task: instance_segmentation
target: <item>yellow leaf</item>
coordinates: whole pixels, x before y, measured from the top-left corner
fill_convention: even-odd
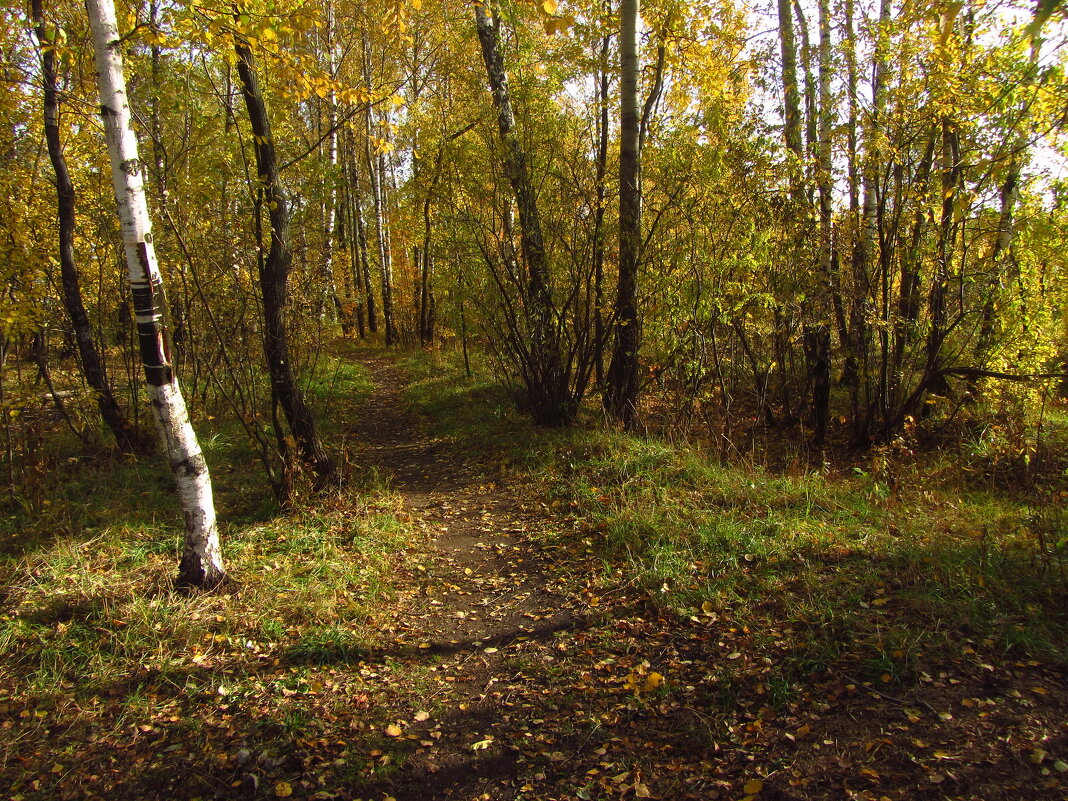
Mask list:
[[[644,689],[647,692],[651,691],[662,685],[664,682],[664,678],[659,672],[651,672],[646,678]]]
[[[711,614],[715,608],[713,604],[708,601],[703,602],[701,607],[702,611],[706,614]]]
[[[399,737],[402,733],[401,727],[395,724],[391,724],[385,728],[385,732],[387,736],[394,737]]]
[[[291,796],[293,792],[291,785],[287,782],[283,781],[278,781],[274,787],[275,797],[284,798]]]
[[[543,0],[541,7],[544,12],[550,16],[555,15],[558,9],[558,3],[554,0]]]
[[[419,711],[415,714],[414,719],[421,722],[429,719],[430,715],[427,711]]]
[[[756,779],[754,779],[749,781],[744,785],[743,792],[749,795],[754,795],[760,792],[763,787],[763,781]]]
[[[399,107],[405,105],[405,100],[402,96],[394,94],[390,99],[394,106]]]

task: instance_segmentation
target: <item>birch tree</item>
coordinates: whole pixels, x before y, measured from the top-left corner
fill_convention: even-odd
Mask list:
[[[568,375],[559,350],[559,337],[554,324],[554,310],[549,264],[545,247],[535,185],[531,177],[530,160],[516,129],[511,96],[500,43],[499,17],[489,13],[484,5],[480,3],[474,6],[476,26],[490,90],[497,115],[497,125],[501,149],[502,171],[510,184],[518,211],[520,234],[520,250],[526,269],[525,305],[524,312],[529,332],[529,346],[520,362],[533,416],[538,424],[555,425],[570,423],[576,412],[576,399],[569,396]]]
[[[149,396],[160,439],[179,490],[185,525],[185,543],[178,576],[178,587],[212,589],[226,580],[222,558],[209,471],[188,415],[171,361],[169,337],[164,321],[165,299],[162,277],[156,260],[144,184],[144,169],[131,123],[115,9],[112,0],[85,0],[93,40],[101,108],[135,314],[140,351]]]

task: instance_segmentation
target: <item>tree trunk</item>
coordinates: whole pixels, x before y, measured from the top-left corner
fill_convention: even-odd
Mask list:
[[[830,57],[831,42],[829,0],[819,0],[818,102],[819,106],[817,163],[816,174],[819,197],[819,266],[815,299],[816,322],[809,333],[810,364],[813,392],[812,419],[815,444],[825,443],[829,418],[831,354],[832,274],[833,252],[832,183],[832,134],[833,114],[830,91],[831,70]]]
[[[61,144],[59,123],[60,109],[55,54],[51,44],[52,37],[45,22],[42,0],[32,0],[32,11],[41,53],[44,108],[44,129],[48,152],[56,177],[57,199],[57,218],[59,233],[59,257],[64,304],[73,328],[79,359],[86,381],[95,394],[101,417],[114,435],[119,448],[124,453],[135,454],[145,451],[149,444],[144,436],[135,429],[116,400],[107,381],[104,363],[97,348],[90,321],[83,302],[80,286],[80,278],[74,259],[73,244],[75,229],[75,191],[70,178]]]
[[[923,389],[930,389],[939,378],[942,361],[942,348],[946,334],[946,295],[953,262],[954,208],[957,198],[959,167],[959,145],[955,125],[948,116],[943,118],[941,125],[942,144],[941,161],[941,182],[942,196],[937,255],[928,301],[928,310],[930,327],[925,350],[925,367],[922,381]]]
[[[847,2],[847,58],[849,71],[851,151],[850,196],[851,210],[860,202],[859,219],[855,211],[854,245],[851,260],[853,279],[853,292],[849,321],[849,348],[852,364],[847,364],[846,377],[851,383],[854,444],[859,446],[867,443],[874,411],[872,407],[872,338],[867,318],[867,308],[872,299],[872,268],[877,240],[878,173],[882,158],[879,142],[886,97],[885,87],[886,55],[882,39],[891,16],[891,0],[881,0],[874,55],[873,100],[863,162],[857,170],[856,98],[857,90],[854,12],[853,0]],[[884,325],[880,330],[885,375],[888,333]],[[867,395],[867,404],[861,404],[860,394],[863,388]]]
[[[332,90],[324,100],[327,106],[327,136],[326,140],[327,160],[327,169],[324,216],[324,248],[323,257],[324,291],[332,301],[335,313],[340,322],[344,316],[344,308],[337,287],[334,272],[334,263],[335,241],[338,216],[338,202],[337,198],[339,153],[337,125],[337,107],[336,98]],[[334,8],[332,0],[328,0],[326,10],[326,25],[324,34],[326,42],[326,68],[329,75],[333,76],[336,62],[334,21]]]
[[[424,227],[421,260],[417,260],[416,266],[419,271],[419,334],[421,345],[433,345],[435,321],[434,274],[434,261],[431,253],[432,231],[432,222],[431,211],[432,203],[440,177],[445,153],[445,141],[443,141],[436,156],[432,176],[424,197],[422,210]]]
[[[805,106],[805,147],[808,158],[809,172],[806,177],[805,191],[810,207],[813,203],[813,185],[811,170],[818,151],[818,119],[819,115],[817,98],[818,88],[818,77],[815,76],[812,64],[813,50],[811,44],[809,29],[800,2],[794,0],[793,6],[801,42],[801,66],[804,74],[805,84],[804,102]]]
[[[178,587],[214,588],[226,579],[222,559],[208,468],[189,418],[171,363],[168,333],[164,323],[165,295],[154,251],[136,137],[131,126],[115,12],[112,0],[86,0],[96,59],[101,108],[136,317],[141,357],[151,404],[163,446],[180,493],[185,526],[185,544],[178,575]]]
[[[546,258],[535,189],[529,175],[528,158],[516,133],[507,76],[500,51],[498,22],[491,19],[484,4],[476,3],[474,9],[478,35],[493,101],[498,113],[498,129],[503,151],[502,168],[515,196],[519,214],[521,248],[526,265],[527,279],[525,313],[530,326],[530,372],[526,380],[532,412],[536,422],[547,426],[570,423],[578,409],[569,395],[566,376],[554,329],[554,315],[548,262]]]
[[[274,396],[282,409],[303,461],[310,467],[320,484],[335,475],[335,465],[327,453],[317,433],[313,416],[295,379],[289,354],[285,313],[288,296],[287,282],[292,263],[292,255],[289,246],[289,215],[288,202],[279,178],[273,135],[255,71],[252,53],[244,41],[235,35],[234,41],[242,93],[252,128],[258,177],[266,198],[270,223],[270,247],[265,259],[261,262],[260,281],[264,310],[264,350]]]
[[[370,152],[371,112],[369,108],[367,123],[367,137],[365,137],[365,155],[371,189],[373,203],[382,295],[382,312],[385,335],[385,345],[390,346],[396,342],[396,333],[393,321],[392,306],[392,275],[391,256],[385,214],[385,188],[383,184],[384,164],[380,154],[377,158]]]
[[[791,7],[791,0],[778,0],[778,14],[784,96],[784,140],[787,147],[799,162],[803,156],[803,147],[801,133],[800,95],[797,78],[797,67],[796,44]],[[800,183],[796,174],[799,165],[794,164],[790,172],[792,186],[796,188]]]
[[[352,265],[357,297],[356,310],[361,340],[364,336],[364,311],[366,306],[366,316],[367,326],[372,334],[377,331],[377,322],[374,297],[370,279],[365,224],[363,216],[358,164],[355,146],[350,137],[349,158],[349,170],[350,216],[352,217],[353,229],[350,246],[352,250]]]
[[[604,386],[603,350],[607,342],[604,315],[604,269],[605,247],[604,218],[605,214],[607,161],[609,138],[609,110],[608,106],[609,84],[608,59],[610,36],[606,35],[602,42],[600,53],[597,124],[596,197],[597,206],[595,210],[593,256],[594,294],[594,334],[595,338],[594,361],[595,378],[598,389]]]
[[[997,315],[998,302],[1007,278],[1018,278],[1019,269],[1012,246],[1014,231],[1014,214],[1019,195],[1019,185],[1022,169],[1027,157],[1030,132],[1026,122],[1028,115],[1028,105],[1024,102],[1019,111],[1019,118],[1016,123],[1017,134],[1012,144],[1006,176],[1000,190],[1000,209],[997,235],[991,252],[987,294],[983,309],[975,353],[976,364],[980,367],[985,367],[994,348],[998,324]],[[1032,38],[1028,64],[1028,73],[1033,76],[1037,69],[1041,39],[1035,34]],[[978,385],[974,380],[969,383],[969,391],[974,396],[978,396]]]
[[[638,387],[638,351],[640,336],[637,308],[637,276],[641,244],[641,197],[639,183],[640,156],[639,149],[640,121],[637,85],[638,81],[637,24],[640,0],[622,0],[620,7],[620,89],[621,103],[620,148],[619,264],[615,312],[613,352],[606,378],[605,405],[608,412],[628,429],[634,426]]]

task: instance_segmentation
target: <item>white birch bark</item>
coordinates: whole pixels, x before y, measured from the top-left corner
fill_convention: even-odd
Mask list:
[[[165,302],[162,280],[155,256],[143,176],[144,164],[140,161],[128,103],[113,0],[85,0],[94,47],[103,120],[134,305],[141,355],[151,404],[158,431],[179,490],[185,525],[185,545],[178,576],[179,587],[213,588],[225,580],[209,471],[193,429],[171,364],[169,344],[163,316]]]
[[[326,98],[328,135],[327,136],[327,150],[328,162],[324,217],[324,245],[323,266],[325,289],[330,301],[334,303],[334,312],[340,322],[343,315],[343,308],[338,292],[333,270],[337,221],[337,180],[339,156],[337,125],[337,102],[335,92],[331,89]],[[329,1],[326,10],[326,26],[325,30],[327,69],[329,75],[334,79],[337,57],[335,41],[335,23],[333,2]]]

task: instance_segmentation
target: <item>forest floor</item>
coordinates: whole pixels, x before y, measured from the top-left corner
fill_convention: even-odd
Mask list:
[[[279,568],[276,555],[238,575],[238,590],[216,599],[155,599],[144,624],[184,631],[185,620],[208,622],[208,640],[177,653],[178,634],[154,654],[122,638],[121,631],[141,625],[114,594],[75,603],[56,589],[45,602],[7,586],[0,644],[11,655],[0,692],[0,798],[304,798],[379,801],[625,799],[976,799],[1068,799],[1068,678],[1061,667],[961,635],[949,649],[911,655],[907,672],[884,668],[850,649],[847,630],[835,655],[802,671],[797,658],[818,634],[810,622],[784,614],[769,597],[760,624],[723,601],[680,607],[668,586],[652,587],[600,550],[587,522],[526,475],[467,443],[442,435],[410,404],[408,374],[391,358],[369,351],[359,356],[373,383],[354,433],[354,462],[372,470],[389,498],[386,511],[393,544],[375,590],[361,590],[365,604],[344,602],[345,587],[322,578],[312,592],[337,597],[314,633],[268,626],[272,612],[253,607],[254,572]],[[85,683],[88,657],[75,665],[70,638],[78,633],[141,668],[103,683]],[[861,604],[876,628],[893,629],[899,603],[893,586],[882,586]],[[47,571],[31,560],[22,566],[39,594]],[[279,601],[278,620],[302,603],[298,593]],[[286,538],[284,525],[271,529],[272,541]],[[331,518],[330,530],[352,527]]]
[[[1004,799],[1068,797],[1068,766],[1050,754],[1068,759],[1068,680],[1033,660],[993,664],[969,655],[929,667],[914,686],[886,690],[852,677],[848,663],[785,688],[776,663],[805,635],[784,621],[782,630],[752,632],[713,609],[682,619],[647,592],[625,584],[603,588],[592,580],[605,570],[577,531],[567,532],[568,520],[521,486],[506,487],[428,435],[405,408],[403,374],[388,362],[372,362],[375,390],[362,439],[419,527],[432,533],[430,560],[409,578],[419,591],[411,598],[397,636],[433,662],[427,701],[439,711],[424,721],[403,700],[396,723],[411,744],[402,769],[364,794],[413,799],[546,799],[628,797],[675,799],[943,798]]]

